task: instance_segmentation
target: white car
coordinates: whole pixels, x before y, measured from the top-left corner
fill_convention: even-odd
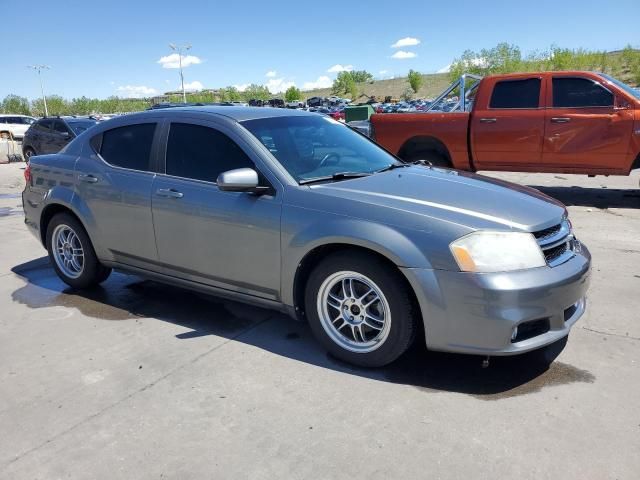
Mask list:
[[[23,115],[0,114],[0,137],[8,137],[10,133],[12,137],[16,139],[22,139],[25,133],[31,125],[36,119],[32,117]]]

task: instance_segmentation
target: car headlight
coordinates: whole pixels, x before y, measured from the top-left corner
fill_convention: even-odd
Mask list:
[[[481,273],[512,271],[546,266],[546,260],[533,234],[520,232],[502,232],[478,231],[460,238],[450,244],[450,249],[460,269],[466,272],[483,272]]]

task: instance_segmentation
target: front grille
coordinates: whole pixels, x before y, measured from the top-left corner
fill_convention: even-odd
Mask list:
[[[550,267],[554,267],[563,263],[570,259],[574,254],[573,250],[574,240],[570,225],[566,217],[561,223],[533,233],[545,257],[546,262]]]
[[[535,232],[534,233],[535,238],[538,240],[543,240],[557,234],[560,230],[562,226],[562,224],[558,224],[558,225],[553,226],[546,229]]]
[[[546,319],[541,319],[530,321],[525,322],[518,325],[516,335],[512,338],[511,342],[516,343],[546,333],[550,330],[550,323],[549,319],[545,318]]]

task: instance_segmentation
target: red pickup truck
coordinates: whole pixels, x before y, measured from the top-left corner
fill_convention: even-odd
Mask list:
[[[495,75],[483,78],[467,75],[451,85],[430,107],[427,113],[375,114],[371,116],[370,135],[384,147],[404,160],[429,160],[432,164],[466,170],[491,170],[618,175],[628,175],[632,169],[640,168],[640,92],[607,75],[579,71]],[[457,103],[452,106],[451,96],[458,92]]]

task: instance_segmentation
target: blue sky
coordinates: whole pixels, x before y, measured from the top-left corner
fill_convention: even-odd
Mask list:
[[[171,68],[171,57],[160,64],[162,57],[170,55],[169,43],[190,43],[193,63],[183,70],[187,86],[211,88],[252,83],[265,84],[274,92],[293,84],[299,87],[330,84],[340,68],[366,69],[378,77],[404,75],[411,68],[427,73],[440,70],[466,49],[477,50],[494,46],[501,41],[517,44],[525,52],[545,49],[554,43],[560,47],[615,50],[630,44],[640,48],[640,37],[632,20],[640,18],[640,0],[614,0],[603,2],[564,0],[527,2],[485,1],[326,1],[314,4],[290,1],[269,2],[248,0],[231,2],[202,1],[170,2],[162,0],[52,1],[33,0],[24,4],[30,12],[11,9],[19,18],[2,22],[4,45],[0,70],[0,98],[12,93],[34,98],[40,95],[36,74],[25,67],[31,64],[47,64],[52,68],[43,73],[46,94],[59,94],[68,98],[84,95],[94,97],[146,95],[177,89],[179,85],[179,70]],[[0,7],[5,4],[3,16],[7,15],[8,0],[0,0]],[[402,46],[391,47],[403,38]]]

